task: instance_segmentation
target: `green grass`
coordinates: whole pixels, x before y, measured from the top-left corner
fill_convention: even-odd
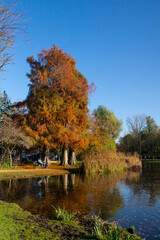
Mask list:
[[[33,170],[29,170],[25,171],[22,169],[16,169],[20,171],[2,172],[0,172],[0,176],[1,180],[3,178],[23,178],[38,177],[47,176],[45,175],[49,176],[58,175],[68,174],[69,172],[69,171],[61,169],[36,169],[35,171]]]
[[[140,238],[130,234],[120,228],[111,224],[102,224],[98,218],[94,221],[87,218],[75,218],[76,213],[68,213],[65,209],[61,210],[60,208],[55,208],[58,220],[52,220],[42,217],[37,216],[30,213],[22,210],[17,204],[11,203],[6,203],[0,200],[0,240],[51,240],[70,239],[74,240],[83,239],[90,239],[94,240],[98,239],[107,240],[140,240]]]
[[[56,209],[53,205],[52,207],[54,208],[56,217],[58,219],[65,223],[72,222],[70,221],[75,220],[76,216],[77,213],[75,212],[70,213],[66,210],[59,207],[57,208]]]
[[[141,160],[142,162],[149,163],[160,163],[160,159],[155,160],[157,159],[153,160]]]
[[[42,224],[40,228],[40,224],[36,220],[37,216],[33,216],[28,212],[22,211],[18,205],[14,204],[5,203],[1,201],[0,202],[0,220],[1,218],[0,225],[0,239],[3,240],[10,240],[25,239],[30,240],[28,239],[33,239],[35,240],[40,239],[44,240],[45,239],[55,239],[52,233],[49,229],[47,230],[45,226],[44,228]]]

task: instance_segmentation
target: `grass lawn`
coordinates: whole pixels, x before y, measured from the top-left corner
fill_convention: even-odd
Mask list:
[[[79,171],[79,167],[69,166],[60,166],[59,163],[56,163],[52,164],[46,168],[41,168],[41,166],[35,166],[32,164],[22,164],[17,167],[15,168],[17,169],[1,169],[0,172],[0,178],[22,178],[37,177],[48,176],[61,175],[78,172]]]

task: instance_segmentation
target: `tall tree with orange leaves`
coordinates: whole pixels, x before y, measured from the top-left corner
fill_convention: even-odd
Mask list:
[[[30,135],[34,136],[37,142],[44,146],[44,149],[47,153],[49,148],[57,148],[61,147],[63,151],[61,163],[63,165],[68,165],[68,148],[74,150],[78,148],[84,148],[87,143],[87,139],[85,135],[88,128],[88,115],[87,117],[88,109],[87,107],[88,103],[88,93],[93,89],[94,83],[89,86],[86,79],[76,68],[76,61],[68,54],[54,45],[48,50],[44,50],[38,55],[38,59],[36,61],[32,56],[27,59],[27,61],[30,65],[32,71],[27,75],[30,80],[29,88],[30,87],[27,101],[28,113],[26,117],[26,121],[27,129]],[[70,158],[73,159],[74,151]]]

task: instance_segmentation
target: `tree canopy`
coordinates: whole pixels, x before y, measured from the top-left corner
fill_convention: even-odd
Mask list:
[[[27,74],[30,80],[28,96],[26,100],[28,111],[25,118],[25,127],[29,134],[35,137],[37,143],[39,143],[46,148],[58,148],[67,149],[68,147],[73,148],[85,148],[87,141],[85,135],[88,128],[88,115],[87,117],[88,109],[88,95],[90,91],[92,91],[94,84],[89,85],[86,79],[76,68],[76,61],[68,54],[54,45],[48,50],[43,50],[38,56],[37,60],[32,56],[27,59],[31,69],[31,72]]]
[[[11,106],[11,101],[5,91],[4,92],[0,92],[0,120],[4,120],[5,117],[11,117],[11,116],[13,112]]]
[[[115,139],[117,139],[121,130],[122,130],[122,121],[117,119],[113,112],[107,109],[103,106],[101,105],[96,109],[94,110],[91,118],[90,121],[91,128],[89,133],[90,139],[90,145],[91,149],[92,147],[96,149],[101,151],[104,150],[116,150]]]

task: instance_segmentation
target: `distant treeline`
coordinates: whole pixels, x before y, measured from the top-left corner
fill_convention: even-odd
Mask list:
[[[127,154],[128,153],[134,154],[136,152],[139,154],[140,158],[147,159],[159,159],[160,157],[160,129],[158,125],[156,123],[154,119],[149,116],[141,115],[137,115],[132,118],[128,118],[127,120],[128,130],[129,128],[129,133],[125,135],[126,136],[120,138],[119,142],[117,145],[118,150],[123,152]]]

